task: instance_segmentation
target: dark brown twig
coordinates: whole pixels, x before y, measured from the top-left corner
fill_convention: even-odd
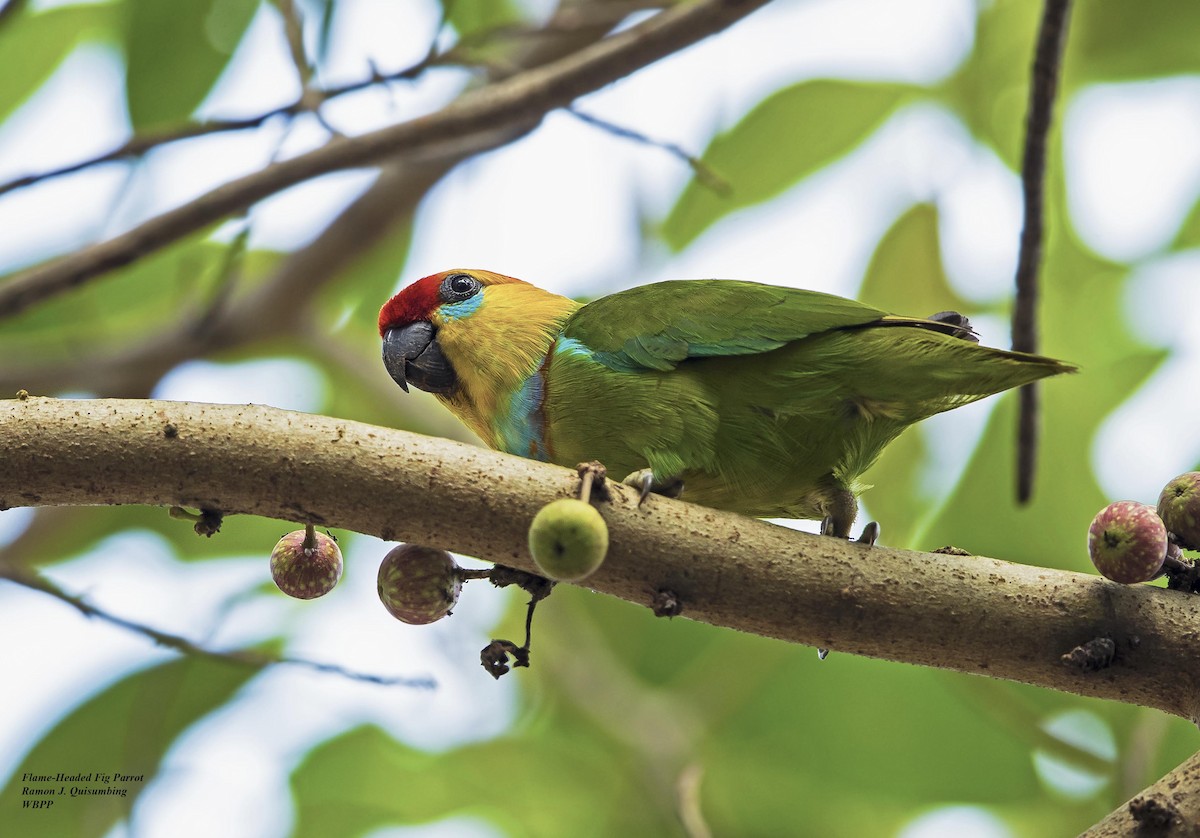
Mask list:
[[[47,594],[73,607],[86,617],[99,619],[147,638],[158,645],[188,656],[217,660],[261,670],[276,664],[287,664],[336,675],[352,680],[380,685],[432,689],[437,686],[430,677],[415,677],[385,676],[351,670],[338,665],[285,656],[277,656],[248,650],[228,651],[216,651],[198,645],[180,636],[164,632],[144,624],[115,615],[89,603],[81,597],[66,592],[41,575],[0,562],[0,577],[27,588]]]
[[[1027,118],[1022,173],[1024,217],[1016,277],[1016,292],[1012,328],[1012,349],[1033,354],[1038,348],[1036,313],[1038,298],[1038,277],[1042,256],[1045,223],[1044,200],[1047,139],[1051,124],[1058,83],[1058,73],[1066,38],[1070,0],[1046,0],[1036,45]],[[1017,445],[1017,501],[1023,505],[1031,499],[1037,454],[1039,395],[1036,383],[1020,388]]]

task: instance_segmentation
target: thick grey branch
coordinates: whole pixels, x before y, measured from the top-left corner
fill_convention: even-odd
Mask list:
[[[1200,715],[1200,619],[1192,595],[1146,586],[1120,586],[1096,577],[976,557],[928,554],[861,545],[796,532],[752,519],[653,496],[639,509],[633,492],[617,486],[613,501],[599,506],[610,528],[610,556],[586,586],[636,603],[649,604],[656,591],[668,588],[684,603],[684,615],[708,623],[844,652],[940,667],[1153,707],[1192,719]],[[579,480],[573,471],[438,439],[341,420],[262,407],[123,400],[74,401],[33,398],[0,402],[0,507],[115,504],[181,505],[315,523],[450,549],[526,570],[535,570],[526,549],[526,529],[535,512],[549,500],[573,493]],[[1111,666],[1091,673],[1062,664],[1062,654],[1099,635],[1113,638],[1117,654]]]
[[[0,288],[0,317],[11,316],[40,300],[118,267],[299,182],[337,170],[373,165],[403,152],[409,162],[429,162],[491,148],[536,125],[546,113],[621,78],[677,50],[726,28],[770,0],[702,0],[669,8],[647,20],[559,60],[471,92],[435,113],[352,138],[335,138],[322,147],[229,182],[185,204],[146,221],[130,231],[20,275]]]

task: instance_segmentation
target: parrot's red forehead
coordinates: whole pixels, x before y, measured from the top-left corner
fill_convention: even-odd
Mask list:
[[[425,277],[407,286],[394,296],[381,308],[378,325],[381,337],[389,328],[428,319],[440,303],[438,290],[445,272]]]

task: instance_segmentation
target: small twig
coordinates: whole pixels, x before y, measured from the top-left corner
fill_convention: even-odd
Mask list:
[[[1022,171],[1024,215],[1016,277],[1016,294],[1012,325],[1012,349],[1033,354],[1038,348],[1036,313],[1039,292],[1038,277],[1042,256],[1045,221],[1044,200],[1047,139],[1051,124],[1058,83],[1058,72],[1065,43],[1070,0],[1046,0],[1037,40],[1032,75]],[[1020,388],[1017,442],[1017,501],[1023,505],[1031,498],[1037,456],[1039,393],[1035,383]]]
[[[536,575],[497,564],[486,574],[494,586],[501,588],[516,584],[530,594],[525,621],[525,637],[523,645],[519,646],[507,639],[493,639],[480,652],[481,665],[497,680],[511,670],[507,658],[512,657],[512,667],[528,667],[530,663],[531,628],[534,611],[538,602],[550,595],[555,583]],[[477,571],[460,571],[460,573],[480,573]]]
[[[134,137],[105,153],[58,168],[21,176],[0,185],[0,196],[42,181],[75,173],[95,166],[141,156],[164,145],[214,134],[255,129],[276,117],[292,117],[307,111],[312,111],[330,100],[377,85],[413,79],[434,66],[477,66],[459,58],[454,49],[444,53],[432,54],[406,69],[391,73],[374,72],[367,78],[340,86],[323,90],[312,90],[291,103],[249,118],[226,120],[221,119],[189,124],[151,134]]]
[[[0,562],[0,577],[27,588],[45,593],[73,607],[86,617],[99,619],[147,638],[157,645],[170,649],[182,655],[223,661],[262,670],[277,663],[298,666],[355,680],[385,686],[400,686],[429,689],[436,688],[436,682],[428,677],[385,676],[351,670],[339,665],[286,656],[277,656],[248,650],[220,651],[209,649],[180,636],[164,632],[147,625],[115,615],[89,603],[80,596],[69,594],[41,575],[16,568],[5,562]]]
[[[203,341],[214,329],[216,325],[222,318],[237,282],[241,275],[240,269],[248,246],[250,231],[250,224],[245,222],[223,254],[212,297],[202,311],[191,322],[189,327],[191,335],[196,341]]]
[[[310,91],[314,75],[313,68],[308,59],[304,43],[303,20],[294,0],[273,0],[282,18],[290,58],[297,73],[298,81],[303,92],[302,97]]]
[[[732,188],[728,181],[720,176],[699,158],[689,153],[678,144],[654,139],[640,132],[581,111],[572,106],[564,109],[571,115],[583,122],[618,137],[663,150],[687,164],[695,174],[697,182],[724,197],[732,192]]]
[[[405,162],[427,165],[500,146],[533,129],[547,113],[727,27],[765,5],[770,0],[699,0],[671,7],[645,21],[582,48],[565,57],[463,95],[438,112],[353,137],[335,139],[321,147],[232,180],[196,198],[153,217],[115,237],[78,250],[7,280],[0,288],[0,318],[12,316],[42,300],[68,290],[162,248],[190,234],[300,182],[335,171],[372,166],[403,157]]]

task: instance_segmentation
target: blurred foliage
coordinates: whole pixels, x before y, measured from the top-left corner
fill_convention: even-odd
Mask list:
[[[157,0],[125,0],[126,15],[122,34],[127,66],[126,84],[129,115],[135,130],[162,128],[188,119],[203,100],[224,69],[259,5],[259,0],[173,0],[169,4]]]
[[[292,777],[296,836],[360,835],[384,826],[470,815],[513,835],[683,834],[683,821],[700,818],[718,835],[884,836],[940,805],[978,805],[996,815],[1016,836],[1062,835],[1081,830],[1200,746],[1194,727],[1150,711],[974,677],[838,655],[821,664],[811,650],[680,620],[656,620],[643,609],[562,585],[539,612],[533,668],[516,672],[522,691],[520,718],[501,737],[436,752],[420,750],[371,725],[344,728],[303,755]],[[979,554],[1080,571],[1089,569],[1080,534],[1106,499],[1093,473],[1090,448],[1101,423],[1147,380],[1166,356],[1132,337],[1121,311],[1132,266],[1098,257],[1074,233],[1066,206],[1061,144],[1055,135],[1047,202],[1049,225],[1041,312],[1045,352],[1080,363],[1083,373],[1044,385],[1043,458],[1032,506],[1013,503],[1014,399],[1000,397],[962,471],[930,484],[931,439],[915,430],[893,444],[865,480],[877,486],[865,497],[889,544],[926,549],[952,543]],[[972,50],[949,76],[928,86],[812,78],[778,88],[713,137],[702,159],[731,186],[727,195],[690,181],[653,233],[674,252],[686,248],[723,217],[775,197],[854,152],[900,109],[921,102],[942,107],[1014,171],[1020,163],[1029,63],[1041,4],[1029,0],[980,2]],[[22,70],[0,74],[0,123],[35,93],[80,44],[101,44],[126,56],[126,102],[131,134],[187,122],[221,76],[260,4],[255,0],[119,0],[16,13],[0,29],[0,66]],[[232,282],[231,305],[269,279],[288,254],[250,251],[230,273],[226,246],[209,230],[0,324],[0,357],[81,365],[188,322]],[[180,660],[136,673],[85,698],[26,754],[0,797],[0,823],[18,806],[20,771],[108,764],[153,775],[165,751],[191,723],[230,701],[253,672],[203,660]],[[294,356],[312,364],[328,383],[323,411],[352,419],[464,436],[425,398],[383,399],[365,370],[378,371],[374,313],[405,267],[411,220],[395,236],[349,262],[311,301],[324,330],[224,350],[218,361]],[[1062,84],[1067,97],[1090,86],[1200,71],[1200,4],[1163,0],[1107,0],[1076,5]],[[159,509],[98,507],[45,512],[11,554],[43,565],[80,555],[113,533],[142,529],[161,534],[184,560],[263,553],[291,524],[259,519],[230,519],[216,538],[203,539]],[[937,203],[918,203],[901,213],[879,241],[864,277],[860,298],[884,308],[925,315],[942,309],[1005,316],[1005,304],[972,305],[955,291],[942,264]],[[1034,752],[1071,754],[1045,727],[1049,718],[1072,709],[1087,711],[1114,735],[1118,754],[1097,776],[1097,791],[1073,796],[1037,771]],[[130,812],[135,799],[97,798],[60,806],[37,823],[55,835],[103,835]],[[486,32],[526,22],[523,4],[506,0],[445,0],[445,21],[458,37],[486,40]],[[318,62],[323,61],[337,2],[313,0]],[[1173,249],[1200,248],[1199,202],[1181,222]],[[497,635],[520,636],[523,614],[515,600]]]
[[[230,701],[236,693],[255,673],[254,669],[201,658],[186,658],[165,663],[126,677],[87,699],[50,729],[18,765],[0,795],[0,807],[10,834],[101,838],[132,811],[141,792],[153,778],[165,753],[191,724]],[[62,783],[67,789],[127,788],[127,796],[47,797],[55,804],[45,811],[22,811],[22,777],[25,773],[54,775],[61,771],[67,774],[117,773],[141,779],[107,784],[86,781]]]
[[[702,158],[704,164],[730,185],[728,194],[717,194],[710,185],[693,179],[662,225],[662,237],[675,250],[684,248],[720,217],[738,209],[777,196],[800,179],[853,150],[901,103],[909,89],[901,85],[865,84],[827,80],[800,83],[772,94],[727,132],[716,136]]]

